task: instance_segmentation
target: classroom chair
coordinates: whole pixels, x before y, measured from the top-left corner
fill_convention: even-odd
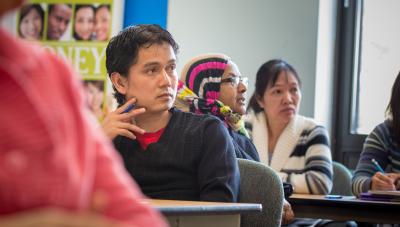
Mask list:
[[[239,198],[239,202],[246,203],[257,203],[262,204],[262,212],[256,213],[243,214],[241,217],[241,227],[253,227],[276,226],[280,226],[284,196],[281,179],[277,175],[271,168],[261,163],[243,159],[238,159],[238,161],[241,177]]]
[[[352,174],[348,168],[339,162],[333,161],[333,185],[332,190],[330,194],[339,195],[351,196],[352,194],[352,190],[351,186],[352,182]]]

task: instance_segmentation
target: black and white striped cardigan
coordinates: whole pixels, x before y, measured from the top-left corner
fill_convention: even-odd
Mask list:
[[[290,121],[282,133],[278,140],[270,163],[268,154],[268,131],[264,112],[256,114],[249,113],[246,120],[246,125],[251,135],[253,142],[258,150],[261,162],[269,166],[275,170],[284,182],[288,182],[293,185],[295,193],[316,194],[329,194],[332,187],[332,174],[333,176],[332,161],[328,133],[324,127],[317,124],[314,120],[298,115]]]

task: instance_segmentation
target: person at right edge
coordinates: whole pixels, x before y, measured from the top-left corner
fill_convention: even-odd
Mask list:
[[[387,119],[382,123],[376,126],[366,139],[352,181],[352,190],[354,195],[359,196],[361,192],[366,192],[369,190],[400,190],[400,124],[400,72],[396,78],[393,86],[389,103],[386,110]],[[385,172],[385,173],[378,171],[371,159],[375,159]]]

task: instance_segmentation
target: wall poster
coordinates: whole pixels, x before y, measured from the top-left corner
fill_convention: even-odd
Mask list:
[[[109,81],[105,65],[105,52],[107,44],[110,38],[122,28],[123,2],[114,0],[30,0],[25,5],[12,15],[13,19],[1,23],[10,29],[19,37],[23,39],[39,43],[49,50],[66,59],[71,63],[82,78],[86,96],[86,101],[88,106],[96,118],[100,121],[104,118],[105,114],[115,106],[112,96],[113,91]]]

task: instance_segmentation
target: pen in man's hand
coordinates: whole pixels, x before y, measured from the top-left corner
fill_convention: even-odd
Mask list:
[[[123,112],[123,113],[127,113],[131,111],[136,105],[134,104],[130,104]]]
[[[379,172],[384,173],[386,172],[383,170],[383,169],[375,159],[372,159],[371,161]]]

